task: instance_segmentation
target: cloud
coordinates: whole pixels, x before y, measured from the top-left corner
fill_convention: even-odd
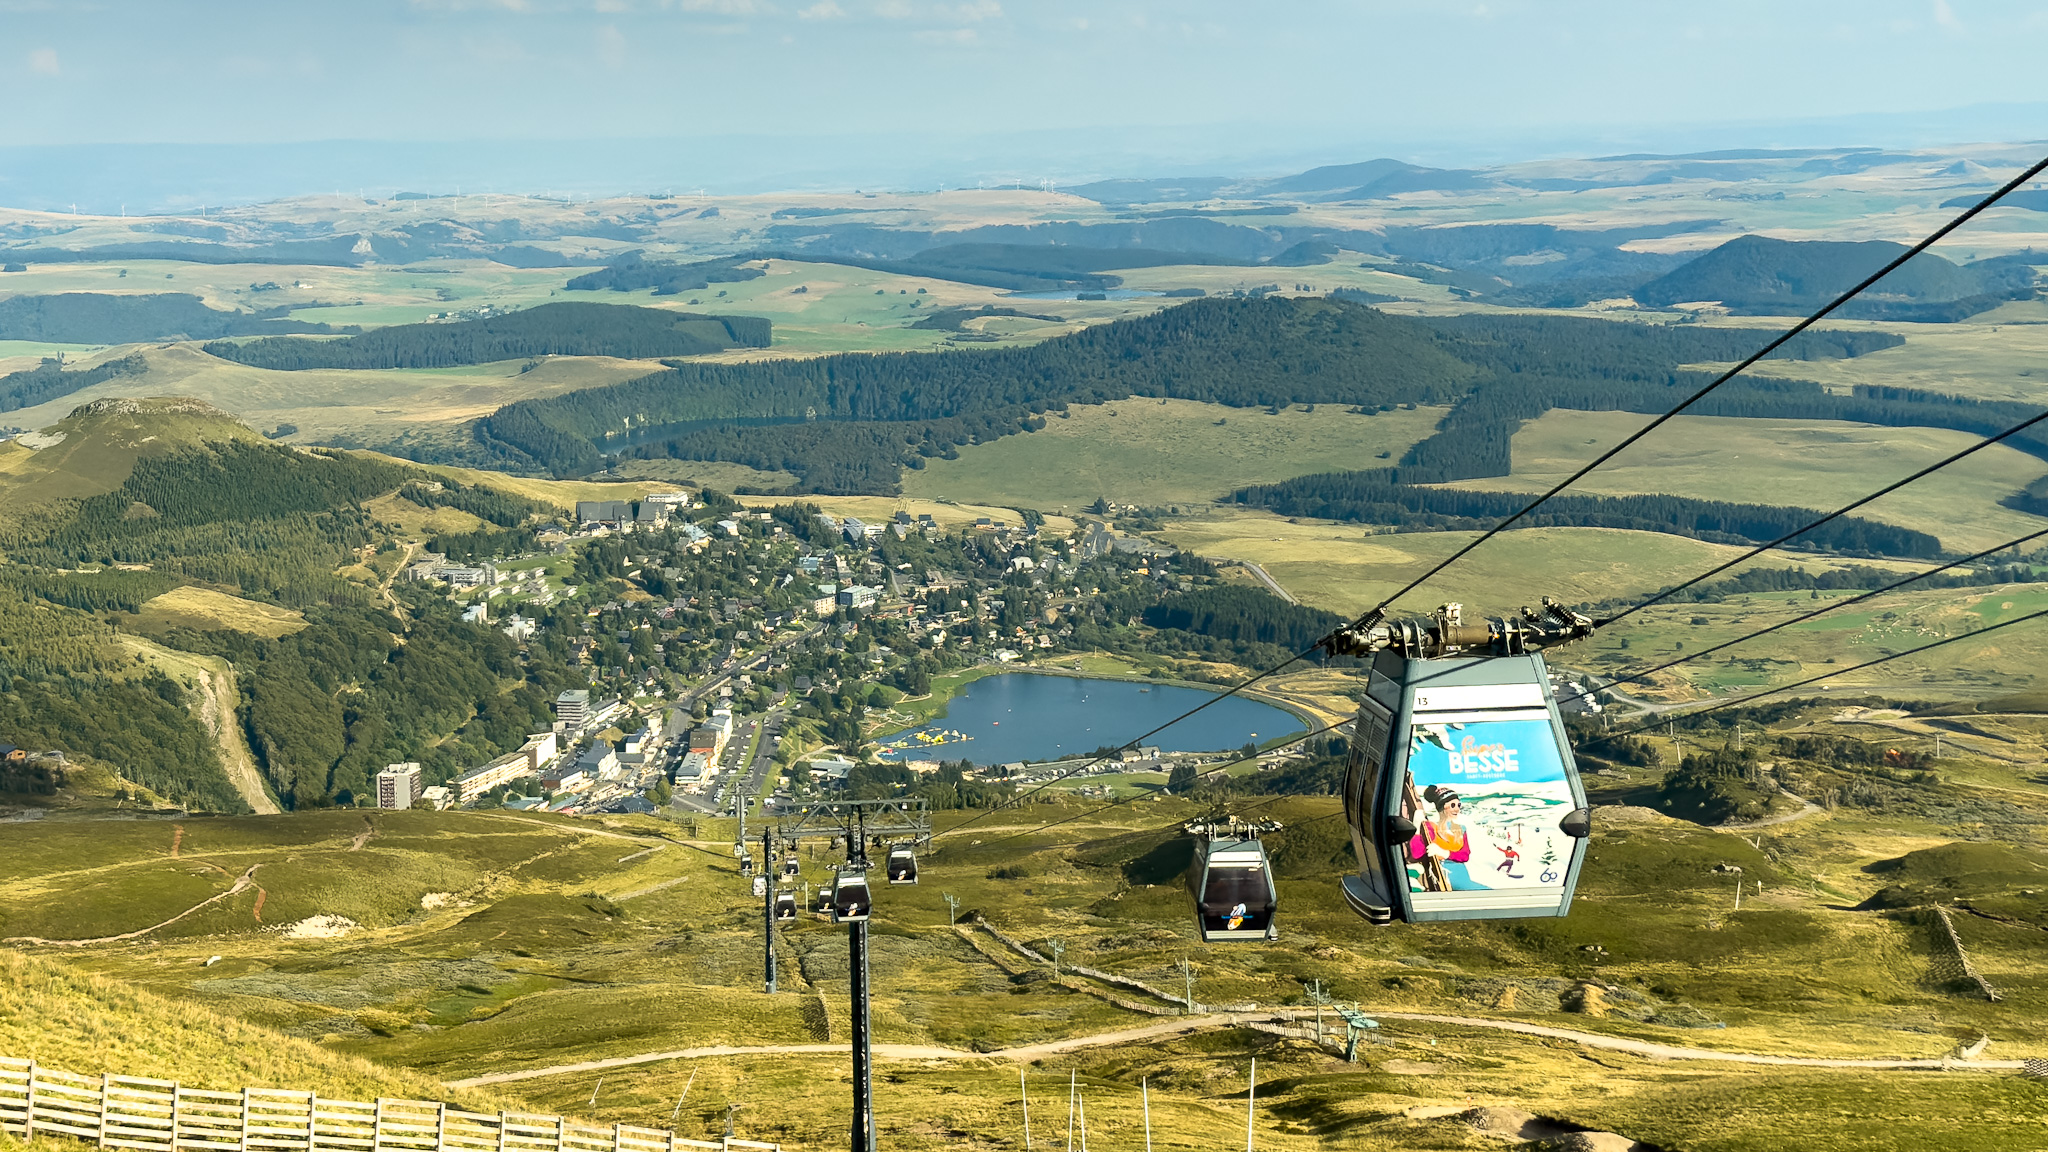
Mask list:
[[[607,66],[617,68],[625,63],[628,47],[626,38],[615,25],[607,24],[600,27],[596,33],[596,48],[599,59]]]
[[[944,30],[923,30],[912,33],[915,39],[924,43],[964,45],[975,42],[978,38],[975,30],[970,28]]]
[[[1945,28],[1953,30],[1961,29],[1961,22],[1956,15],[1948,0],[1934,0],[1933,9],[1933,15],[1936,23]]]
[[[818,0],[818,2],[806,8],[800,9],[797,14],[800,19],[813,21],[845,18],[848,14],[833,0]]]
[[[594,10],[600,13],[611,14],[624,13],[630,11],[628,4],[623,0],[595,0]]]
[[[770,7],[755,0],[680,0],[678,6],[683,12],[698,13],[711,13],[730,16],[740,16],[772,11]]]
[[[1003,10],[998,0],[966,0],[951,7],[949,14],[956,19],[971,22],[976,22],[999,18],[1003,15]]]
[[[54,76],[60,74],[60,65],[57,52],[52,48],[45,47],[34,50],[29,54],[29,67],[32,72],[39,75]]]
[[[908,0],[881,0],[875,5],[874,10],[877,16],[887,19],[907,19],[914,15],[914,11]]]

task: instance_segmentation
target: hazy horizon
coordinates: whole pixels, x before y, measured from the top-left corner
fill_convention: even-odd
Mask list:
[[[1523,2],[1402,5],[1315,3],[1253,12],[1206,0],[1188,4],[885,0],[593,0],[382,0],[345,11],[111,0],[92,6],[0,5],[0,98],[22,112],[0,123],[0,205],[49,210],[153,212],[315,193],[480,190],[598,195],[701,187],[714,193],[867,188],[922,190],[975,184],[1193,175],[1266,175],[1384,156],[1435,166],[1488,165],[1553,157],[1744,148],[1917,146],[2048,138],[2048,106],[2030,86],[2029,51],[2048,28],[2048,15],[2023,5],[1950,0],[1766,5],[1587,4],[1564,10]]]

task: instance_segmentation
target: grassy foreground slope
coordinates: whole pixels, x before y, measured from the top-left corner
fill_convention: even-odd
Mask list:
[[[245,1086],[311,1090],[336,1099],[369,1100],[381,1096],[421,1099],[450,1099],[447,1088],[429,1077],[333,1051],[210,1009],[197,1002],[173,1000],[39,956],[0,949],[0,1053],[88,1076],[100,1072],[177,1080],[188,1087],[235,1091]],[[493,1093],[467,1090],[451,1098],[470,1107],[503,1107]]]
[[[1882,793],[1787,826],[1728,834],[1636,809],[1603,810],[1576,906],[1567,920],[1369,928],[1343,908],[1334,884],[1350,853],[1332,798],[1290,797],[1260,806],[1287,826],[1271,840],[1282,895],[1281,940],[1273,946],[1204,946],[1195,940],[1179,878],[1190,848],[1176,827],[1209,804],[1171,798],[1083,816],[1077,800],[1001,813],[938,842],[918,886],[880,891],[871,938],[876,1043],[917,1046],[923,1057],[884,1056],[876,1074],[879,1122],[892,1148],[1018,1143],[1017,1067],[1027,1074],[1037,1139],[1063,1126],[1057,1102],[1070,1070],[1080,1073],[1098,1140],[1141,1139],[1136,1084],[1150,1081],[1156,1148],[1214,1147],[1216,1132],[1243,1125],[1246,1060],[1259,1061],[1261,1147],[1466,1148],[1476,1137],[1413,1109],[1506,1104],[1676,1148],[1777,1149],[1792,1129],[1813,1149],[1914,1148],[1892,1134],[1909,1115],[1942,1125],[1948,1148],[1992,1149],[2048,1116],[2017,1079],[1674,1062],[1393,1015],[1356,1065],[1305,1039],[1223,1028],[1069,1050],[1061,1043],[1163,1022],[1112,1004],[1092,980],[1064,986],[986,933],[949,931],[946,897],[1041,951],[1062,940],[1068,960],[1178,989],[1180,960],[1193,961],[1200,1001],[1302,1008],[1310,981],[1378,1013],[1420,1012],[1529,1023],[1721,1052],[1850,1058],[1932,1058],[1985,1032],[2006,1059],[2044,1046],[2041,930],[2048,908],[2023,891],[2048,863],[2028,831],[2044,800],[2019,766],[1952,758],[1934,780],[1859,774]],[[715,1134],[735,1102],[742,1134],[805,1145],[833,1143],[846,1120],[846,932],[807,917],[779,932],[781,991],[761,992],[759,909],[728,853],[732,826],[457,813],[327,814],[25,827],[0,903],[9,923],[74,937],[144,927],[225,889],[253,866],[255,884],[158,933],[63,951],[64,961],[369,1059],[449,1080],[720,1045],[758,1050],[542,1074],[513,1086],[536,1105],[665,1127],[686,1082],[696,1079],[678,1123],[687,1135]],[[1940,977],[1942,944],[1916,893],[1933,890],[2009,919],[1960,918],[1966,946],[2007,999],[1992,1005]],[[1662,769],[1622,767],[1594,782],[1609,799],[1655,786]],[[1823,711],[1786,719],[1790,731],[1845,731]],[[1802,787],[1823,785],[1845,770],[1800,766]],[[831,861],[805,852],[805,880],[819,881]],[[1731,864],[1754,890],[1733,909]],[[1756,1108],[1752,1096],[1783,1086],[1776,1108]]]

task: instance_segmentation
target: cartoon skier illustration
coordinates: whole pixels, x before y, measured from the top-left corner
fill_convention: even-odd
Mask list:
[[[1247,919],[1248,911],[1246,903],[1240,901],[1230,911],[1227,916],[1227,930],[1238,930],[1243,923]]]
[[[1519,862],[1520,854],[1512,845],[1495,845],[1505,856],[1504,860],[1498,865],[1496,870],[1506,873],[1509,878],[1516,879],[1521,879],[1522,875],[1514,870]]]

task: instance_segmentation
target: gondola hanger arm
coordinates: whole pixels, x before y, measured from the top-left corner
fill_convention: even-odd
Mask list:
[[[1429,616],[1388,621],[1374,613],[1326,637],[1321,647],[1330,655],[1362,656],[1387,649],[1412,659],[1432,659],[1453,656],[1513,656],[1543,650],[1590,637],[1595,630],[1595,620],[1545,596],[1538,611],[1523,606],[1518,615],[1467,623],[1463,619],[1461,603],[1447,603]]]

